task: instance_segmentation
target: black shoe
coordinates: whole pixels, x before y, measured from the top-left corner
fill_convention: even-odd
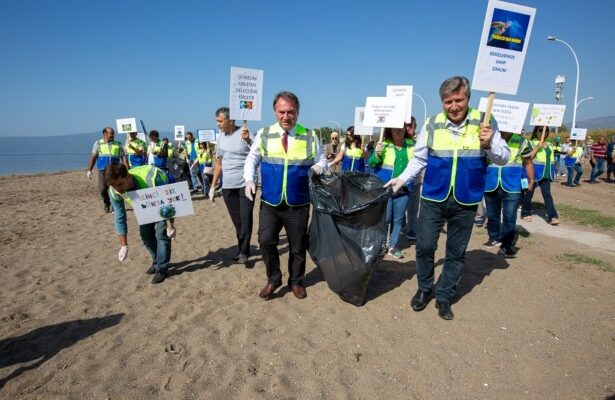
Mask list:
[[[240,254],[236,254],[238,255],[233,256],[232,260],[235,262],[237,262],[239,260],[240,256]]]
[[[415,311],[420,311],[424,309],[427,305],[432,296],[433,290],[428,292],[418,289],[416,293],[413,297],[410,304],[412,309]]]
[[[157,284],[162,282],[168,277],[168,273],[166,271],[162,270],[156,270],[152,278],[151,284]]]
[[[156,272],[156,268],[157,266],[155,262],[153,262],[151,266],[147,269],[145,273],[149,275],[151,275],[155,273]]]
[[[516,252],[511,248],[513,247],[500,247],[499,253],[503,255],[506,258],[515,258],[516,256]]]
[[[248,260],[248,255],[244,254],[239,254],[236,261],[239,263],[246,263]]]
[[[491,237],[487,242],[483,244],[483,247],[491,249],[492,248],[493,248],[499,244],[501,242],[495,239],[491,239]]]
[[[436,300],[436,308],[438,309],[438,313],[439,317],[445,320],[451,320],[455,317],[452,311],[450,303],[447,301],[440,301]]]
[[[111,205],[107,204],[105,204],[104,207],[104,212],[106,213],[110,213],[111,211]]]

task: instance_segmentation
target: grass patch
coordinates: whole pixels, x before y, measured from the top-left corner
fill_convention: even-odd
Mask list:
[[[599,211],[579,208],[568,204],[555,204],[556,209],[561,217],[574,222],[580,225],[591,226],[606,230],[615,230],[615,218],[603,215]],[[544,203],[532,202],[533,209],[544,210],[545,208]]]
[[[571,253],[564,253],[564,254],[556,256],[556,259],[559,261],[578,264],[585,264],[597,266],[601,271],[608,272],[615,272],[615,269],[608,263],[600,259],[595,258],[579,254]]]

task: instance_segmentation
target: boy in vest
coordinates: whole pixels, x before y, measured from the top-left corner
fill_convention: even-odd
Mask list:
[[[478,203],[483,197],[488,159],[498,165],[506,165],[510,156],[510,150],[501,136],[494,118],[487,125],[482,122],[483,115],[477,110],[468,107],[470,96],[470,85],[467,77],[455,76],[444,81],[440,88],[443,112],[427,120],[417,138],[413,158],[400,176],[386,183],[396,192],[409,182],[413,182],[421,171],[425,169],[417,230],[416,257],[418,289],[411,301],[411,308],[416,311],[423,310],[435,294],[439,317],[450,321],[454,316],[451,305],[465,260],[465,253],[471,234]],[[446,258],[437,284],[434,288],[434,257],[440,230],[447,223]]]
[[[87,171],[87,178],[92,180],[92,169],[96,166],[98,173],[98,188],[103,200],[105,213],[111,212],[111,204],[108,193],[109,186],[105,179],[104,170],[110,164],[115,163],[126,162],[122,146],[120,142],[114,140],[114,131],[112,127],[107,127],[102,130],[103,138],[95,142],[92,150],[92,154]]]

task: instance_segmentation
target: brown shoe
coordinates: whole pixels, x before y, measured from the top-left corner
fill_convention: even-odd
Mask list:
[[[522,217],[522,221],[523,220],[527,222],[531,222],[532,220],[531,216],[524,216],[526,217]]]
[[[267,283],[267,285],[260,291],[259,296],[260,297],[266,300],[269,300],[277,288],[280,287],[280,284],[275,285],[271,283]]]
[[[560,224],[559,220],[556,218],[552,218],[550,222],[551,225],[556,226]]]
[[[291,284],[291,289],[296,298],[301,299],[305,298],[307,295],[306,291],[301,285],[297,284],[293,284],[292,286]]]

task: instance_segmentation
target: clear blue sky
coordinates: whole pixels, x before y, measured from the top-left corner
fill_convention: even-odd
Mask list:
[[[384,96],[386,84],[410,84],[425,98],[430,116],[441,109],[437,92],[440,84],[447,77],[460,74],[472,78],[487,1],[306,1],[176,1],[0,0],[0,136],[29,135],[55,135],[98,131],[107,125],[115,126],[115,118],[134,116],[145,121],[147,128],[171,132],[175,124],[184,124],[188,130],[214,127],[213,111],[228,103],[230,66],[265,69],[263,122],[250,124],[255,128],[274,121],[270,103],[277,90],[291,90],[299,96],[302,105],[300,123],[312,127],[328,125],[327,121],[336,120],[344,127],[353,123],[354,106],[363,106],[366,96]],[[551,33],[571,44],[579,57],[581,68],[579,99],[590,95],[596,98],[579,106],[577,120],[615,114],[612,96],[614,88],[615,48],[611,29],[615,15],[615,1],[524,0],[517,3],[538,8],[517,100],[541,103],[554,103],[554,76],[566,74],[565,102],[568,106],[566,121],[571,121],[576,70],[572,54],[565,45],[545,40]],[[423,105],[415,98],[413,111],[422,124]],[[483,92],[477,92],[471,97],[475,106]]]

